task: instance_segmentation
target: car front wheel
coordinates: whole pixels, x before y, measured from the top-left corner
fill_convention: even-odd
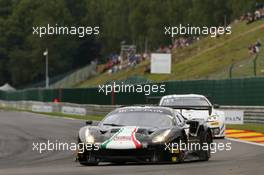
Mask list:
[[[212,137],[209,131],[203,131],[202,133],[201,131],[200,138],[201,150],[199,152],[199,159],[202,161],[208,161],[211,156],[211,152],[210,145],[212,142]],[[204,147],[203,145],[208,145]],[[202,148],[206,148],[205,150]]]

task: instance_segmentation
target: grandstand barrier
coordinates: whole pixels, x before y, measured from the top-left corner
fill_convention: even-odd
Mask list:
[[[61,102],[68,103],[87,104],[110,105],[112,104],[119,105],[148,104],[148,103],[157,104],[159,99],[164,95],[173,94],[201,94],[207,96],[212,103],[222,105],[254,106],[264,106],[264,77],[259,77],[255,78],[232,79],[220,80],[203,80],[181,81],[169,81],[156,83],[154,82],[146,83],[150,85],[155,84],[159,85],[164,84],[166,91],[165,93],[152,93],[146,96],[144,92],[140,93],[125,92],[105,94],[100,92],[98,87],[90,88],[68,88],[46,89],[30,89],[7,92],[0,91],[0,100],[11,101],[30,101],[51,102],[55,99],[57,99]]]

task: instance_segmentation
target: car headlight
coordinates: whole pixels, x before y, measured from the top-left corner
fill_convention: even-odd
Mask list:
[[[152,139],[152,142],[156,143],[159,142],[163,142],[166,138],[170,132],[172,130],[169,129],[156,136]]]
[[[86,129],[85,134],[85,142],[88,143],[94,143],[94,138],[90,133],[88,129]]]
[[[209,122],[213,122],[218,120],[216,115],[212,115],[214,116],[209,116],[207,120]]]

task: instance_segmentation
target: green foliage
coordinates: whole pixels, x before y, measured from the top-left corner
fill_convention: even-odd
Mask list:
[[[43,80],[45,74],[44,70],[45,60],[42,54],[47,47],[49,49],[50,77],[78,68],[87,64],[94,59],[100,57],[99,61],[112,52],[118,53],[120,49],[120,44],[123,40],[128,44],[136,44],[139,51],[143,51],[146,40],[150,49],[154,49],[162,45],[167,45],[171,43],[171,38],[164,36],[164,26],[168,25],[172,26],[182,24],[190,24],[200,26],[224,25],[224,17],[225,15],[228,23],[242,14],[253,9],[256,2],[263,2],[263,0],[168,0],[161,1],[157,0],[54,0],[44,1],[42,0],[0,0],[0,84],[8,82],[15,86],[19,86],[38,81]],[[100,26],[100,35],[97,37],[92,36],[81,38],[74,36],[45,36],[41,38],[32,34],[33,31],[32,26],[46,26],[46,24],[64,26]]]

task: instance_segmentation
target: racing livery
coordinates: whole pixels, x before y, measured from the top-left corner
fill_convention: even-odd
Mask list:
[[[165,106],[170,107],[179,112],[185,117],[188,119],[202,119],[206,120],[214,135],[214,137],[219,138],[224,138],[225,136],[225,115],[223,111],[217,110],[214,107],[206,97],[202,95],[192,94],[185,94],[181,95],[171,95],[163,96],[159,102],[159,106]]]
[[[112,162],[116,163],[133,162],[181,162],[191,160],[203,160],[207,161],[211,156],[210,148],[205,150],[200,147],[197,149],[188,149],[189,147],[182,148],[178,145],[183,144],[187,145],[191,143],[195,143],[199,145],[207,144],[208,145],[212,143],[212,135],[211,131],[204,120],[187,120],[178,112],[166,107],[160,107],[134,106],[132,107],[127,107],[119,108],[111,112],[100,122],[94,125],[91,121],[87,122],[87,125],[80,129],[78,135],[78,143],[83,145],[92,144],[89,148],[95,148],[93,149],[88,149],[84,146],[84,151],[78,151],[77,156],[77,160],[83,165],[96,165],[100,162]]]

